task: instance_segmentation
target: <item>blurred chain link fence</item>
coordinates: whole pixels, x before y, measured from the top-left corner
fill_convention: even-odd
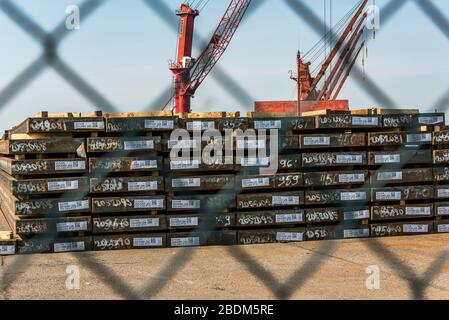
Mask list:
[[[62,40],[69,36],[71,31],[67,29],[65,19],[48,33],[32,19],[28,13],[23,11],[11,0],[0,0],[0,9],[21,29],[36,41],[42,48],[42,53],[38,58],[23,70],[8,84],[4,88],[0,88],[0,110],[15,98],[47,68],[51,68],[63,79],[94,106],[101,106],[102,110],[108,112],[122,111],[89,83],[58,54],[58,47]],[[132,287],[109,267],[90,253],[72,254],[79,260],[80,264],[93,272],[118,295],[127,299],[149,299],[156,295],[191,259],[196,249],[184,248],[167,258],[157,274],[152,276],[140,289]],[[338,245],[336,241],[323,241],[306,262],[299,263],[298,268],[284,283],[280,283],[273,274],[249,254],[243,247],[235,246],[226,248],[230,257],[237,261],[256,277],[279,299],[288,299],[317,272],[328,254],[332,253]],[[449,246],[439,254],[429,268],[421,275],[417,274],[390,249],[385,247],[376,238],[362,243],[393,268],[409,285],[411,297],[417,299],[424,298],[426,289],[430,283],[445,268],[449,255]],[[399,14],[401,8],[408,3],[414,3],[444,35],[449,40],[449,18],[439,10],[432,0],[390,0],[381,10],[381,17],[383,28]],[[352,79],[360,83],[360,87],[381,106],[398,107],[393,97],[379,87],[374,80],[364,76],[361,70],[356,67],[351,74]],[[235,97],[241,104],[247,105],[255,100],[236,80],[218,65],[212,75],[213,79]],[[33,256],[26,255],[15,257],[13,263],[6,267],[2,267],[0,275],[0,294],[4,294],[21,274],[30,266]],[[305,0],[284,0],[278,5],[286,5],[302,20],[306,22],[317,34],[321,36],[324,25],[322,21],[310,8]],[[178,30],[178,21],[171,7],[162,0],[133,0],[145,2],[149,10],[153,10],[173,30]],[[107,4],[108,0],[85,0],[79,7],[83,21],[94,14],[97,9]],[[449,106],[449,88],[435,102],[432,107],[445,112]],[[157,106],[161,106],[173,89],[168,87],[153,101],[149,104],[148,111]],[[270,0],[254,0],[246,17],[257,13],[258,9]],[[203,48],[206,41],[196,34],[198,48]],[[222,208],[210,207],[203,212],[211,215]],[[194,231],[210,232],[207,224]],[[240,191],[234,189],[235,195]]]

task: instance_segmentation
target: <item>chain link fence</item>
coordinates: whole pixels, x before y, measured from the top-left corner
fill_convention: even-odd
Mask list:
[[[0,110],[18,96],[41,74],[48,68],[52,69],[82,96],[94,106],[101,106],[102,111],[111,112],[122,111],[81,76],[58,52],[59,44],[72,33],[66,28],[65,19],[51,31],[47,32],[11,0],[0,0],[0,10],[24,32],[34,39],[41,46],[42,51],[39,57],[18,74],[10,83],[0,90]],[[154,275],[140,288],[132,287],[109,267],[91,254],[72,254],[79,260],[80,264],[93,272],[116,293],[125,299],[151,299],[191,260],[195,250],[185,248],[179,250],[165,261],[158,274]],[[228,257],[236,260],[263,283],[278,299],[288,299],[310,279],[326,259],[326,255],[332,253],[339,245],[334,241],[323,241],[308,259],[298,265],[297,269],[284,283],[280,283],[276,277],[242,247],[237,246],[227,247]],[[393,268],[408,284],[412,298],[417,299],[424,298],[427,287],[446,265],[449,255],[449,246],[436,256],[430,267],[422,274],[417,274],[389,248],[384,247],[376,238],[363,243],[367,248]],[[390,0],[381,10],[382,24],[386,25],[397,16],[406,4],[415,4],[443,34],[449,40],[449,18],[430,0]],[[359,68],[355,68],[351,76],[370,97],[380,105],[392,107],[399,107],[390,93],[385,92],[377,85],[375,80],[365,77]],[[278,5],[285,5],[295,13],[299,19],[303,20],[320,36],[324,27],[322,20],[310,8],[306,0],[281,0]],[[211,78],[233,95],[240,103],[247,105],[255,100],[234,78],[218,65]],[[32,255],[16,256],[14,262],[7,267],[2,268],[0,276],[0,292],[6,292],[14,282],[31,264]],[[171,7],[162,0],[133,0],[142,2],[153,11],[172,29],[178,31],[178,21]],[[108,0],[86,0],[79,6],[83,20],[95,17],[95,13],[99,8],[108,4]],[[449,106],[449,88],[431,106],[444,113]],[[149,103],[148,112],[155,106],[161,106],[173,88],[168,87]],[[271,0],[254,0],[246,17],[257,14],[257,10]],[[200,35],[195,34],[199,48],[203,47],[206,42]],[[207,207],[204,211],[211,215],[223,208]],[[209,232],[211,225],[205,224],[193,232],[202,231]],[[240,190],[234,190],[236,196]]]

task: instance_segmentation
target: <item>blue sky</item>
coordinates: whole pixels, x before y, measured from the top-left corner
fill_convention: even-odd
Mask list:
[[[140,0],[109,0],[88,18],[84,19],[81,11],[81,29],[70,33],[60,46],[60,55],[77,73],[123,111],[139,111],[144,109],[172,82],[167,62],[175,56],[176,34],[159,16]],[[369,76],[402,107],[429,110],[434,107],[433,103],[449,89],[449,64],[447,60],[449,41],[420,10],[413,1],[409,1],[387,25],[382,25],[376,40],[370,43],[366,71]],[[295,55],[298,48],[305,52],[321,37],[296,16],[282,0],[267,0],[265,4],[241,26],[219,65],[255,100],[289,100],[295,98],[295,83],[289,79],[288,71],[295,68]],[[99,109],[83,97],[49,67],[0,110],[0,129],[5,129],[42,110],[57,112],[79,111],[86,112]],[[40,55],[41,47],[15,24],[0,10],[0,38],[3,44],[0,54],[0,91],[22,70]],[[243,105],[215,80],[212,74],[198,90],[192,106],[195,111],[251,111],[254,106],[250,103]],[[81,3],[81,1],[51,0],[11,0],[46,30],[51,31],[65,16],[65,9],[68,5]],[[211,0],[197,20],[197,30],[206,39],[216,26],[227,5],[228,0]],[[349,99],[352,108],[380,106],[356,82],[349,80],[339,97]],[[354,5],[355,1],[343,0],[333,0],[333,18],[335,22]],[[318,16],[323,17],[323,0],[304,0]],[[449,13],[449,0],[432,0],[443,13]],[[174,11],[180,0],[162,0]],[[388,0],[377,0],[376,4],[382,7]]]

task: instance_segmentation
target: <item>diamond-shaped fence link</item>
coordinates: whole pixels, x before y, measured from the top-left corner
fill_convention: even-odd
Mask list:
[[[85,80],[58,55],[58,46],[69,34],[64,20],[54,29],[49,34],[11,0],[0,0],[0,9],[20,28],[42,46],[42,54],[0,91],[0,110],[19,94],[47,68],[53,68],[57,74],[95,106],[99,106],[104,111],[115,112],[120,109],[116,106]],[[158,272],[145,282],[141,288],[133,288],[110,268],[96,258],[94,253],[73,254],[82,265],[93,272],[118,295],[128,299],[149,299],[159,292],[192,258],[195,248],[183,248],[167,259]],[[280,283],[273,274],[264,267],[242,247],[227,247],[229,257],[236,260],[255,276],[279,299],[288,299],[314,275],[331,252],[339,245],[333,241],[323,241],[306,262],[298,261],[298,268],[284,283]],[[425,298],[425,289],[447,264],[449,256],[449,247],[442,251],[427,270],[421,275],[417,274],[391,251],[374,238],[364,242],[368,248],[392,267],[409,285],[412,298]],[[384,26],[397,15],[405,4],[414,3],[445,36],[449,41],[449,19],[429,0],[390,0],[381,10],[382,22]],[[211,78],[233,95],[243,105],[251,105],[254,99],[236,80],[218,65]],[[398,107],[392,97],[381,89],[372,79],[363,79],[362,71],[356,67],[350,76],[381,106]],[[0,292],[5,292],[31,263],[32,255],[17,256],[13,263],[0,273]],[[306,22],[316,33],[321,34],[324,27],[323,23],[303,0],[282,0],[301,20]],[[172,29],[178,30],[178,22],[169,6],[161,0],[134,0],[142,1],[152,10]],[[83,19],[94,14],[98,8],[107,4],[108,0],[85,0],[80,7]],[[169,87],[161,92],[159,96],[149,104],[148,110],[162,105],[170,95],[173,88]],[[446,110],[449,106],[449,89],[432,105],[441,111]],[[254,0],[246,18],[257,13],[257,9],[270,0]],[[223,208],[209,206],[203,213],[212,216]],[[194,231],[211,232],[211,220]],[[206,42],[196,34],[200,47]],[[234,196],[242,190],[233,190]]]

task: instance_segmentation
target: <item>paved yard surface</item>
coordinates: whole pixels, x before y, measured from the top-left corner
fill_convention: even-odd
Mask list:
[[[449,299],[449,235],[433,235],[429,236],[390,238],[378,240],[369,239],[234,247],[206,247],[202,248],[80,253],[6,257],[1,258],[1,279],[0,299],[117,299],[145,297],[155,299],[274,299],[278,297],[297,299],[407,299],[412,298]],[[80,290],[67,290],[68,266],[80,268]],[[365,270],[370,266],[376,266],[380,272],[379,289],[368,290],[365,284],[369,275]],[[376,284],[374,273],[370,282]]]

